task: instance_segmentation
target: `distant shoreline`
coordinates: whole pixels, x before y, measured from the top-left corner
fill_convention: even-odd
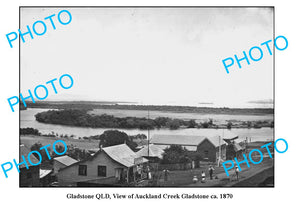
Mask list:
[[[27,108],[35,108],[58,109],[83,109],[87,110],[100,109],[109,109],[128,110],[159,111],[179,113],[188,113],[211,114],[217,114],[240,115],[259,115],[274,114],[274,108],[229,108],[225,107],[221,108],[207,107],[183,106],[161,105],[139,105],[117,104],[113,102],[109,102],[112,104],[102,104],[105,102],[83,101],[59,101],[61,102],[53,101],[44,101],[42,102],[38,102],[34,103],[30,102],[27,103]]]

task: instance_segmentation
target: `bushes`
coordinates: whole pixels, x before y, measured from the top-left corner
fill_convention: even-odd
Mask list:
[[[42,134],[36,129],[32,128],[20,128],[20,135],[38,135],[38,136]]]

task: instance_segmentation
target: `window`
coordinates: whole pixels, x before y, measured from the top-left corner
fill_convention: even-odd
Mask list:
[[[87,175],[87,165],[79,165],[79,168],[78,175],[85,176]]]
[[[98,176],[105,177],[106,177],[106,166],[98,166]]]
[[[204,153],[205,157],[208,157],[208,150],[205,150]]]

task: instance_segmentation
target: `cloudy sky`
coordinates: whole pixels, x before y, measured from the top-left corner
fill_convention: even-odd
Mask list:
[[[49,89],[48,100],[126,101],[147,104],[186,105],[220,107],[269,107],[273,97],[273,57],[269,55],[265,48],[263,58],[257,62],[250,61],[250,66],[243,61],[241,70],[235,65],[229,68],[230,74],[226,73],[222,60],[236,54],[242,58],[242,51],[248,52],[250,48],[273,38],[273,10],[269,8],[65,8],[72,13],[72,22],[67,25],[61,25],[57,19],[57,14],[63,8],[21,8],[21,30],[38,20],[42,20],[49,15],[56,14],[53,20],[56,26],[55,31],[47,20],[47,32],[42,36],[34,36],[33,40],[27,35],[25,44],[21,42],[21,90],[25,95],[28,89],[32,90],[38,85],[67,73],[74,77],[74,86],[68,90],[63,90],[58,86],[58,95]]]

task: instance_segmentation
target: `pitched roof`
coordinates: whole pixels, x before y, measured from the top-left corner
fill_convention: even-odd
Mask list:
[[[237,151],[243,150],[245,148],[242,148],[239,144],[235,143],[234,144],[234,150]]]
[[[247,140],[244,138],[237,138],[239,139],[235,139],[234,142],[237,144],[243,143]]]
[[[93,149],[88,149],[88,152],[93,153],[95,153],[99,151],[101,149],[99,148],[91,148]]]
[[[131,150],[126,144],[121,144],[119,145],[111,146],[103,148],[102,148],[104,152],[108,155],[114,160],[127,167],[135,166],[134,159],[137,158],[136,153]]]
[[[207,137],[209,140],[210,141],[212,142],[215,147],[218,147],[220,145],[226,144],[221,136],[215,135],[217,136]]]
[[[21,156],[25,156],[24,157],[26,160],[27,161],[28,154],[32,151],[23,144],[21,144],[20,147],[20,149],[19,162],[23,162],[23,160]],[[39,162],[39,161],[32,153],[30,156],[30,161],[34,164],[38,164]],[[20,170],[21,168],[25,168],[27,166],[24,164],[20,164],[22,165],[19,165]],[[28,162],[28,166],[31,167],[29,166],[34,166],[32,165]]]
[[[69,166],[77,162],[78,162],[78,161],[72,158],[67,155],[63,155],[65,156],[56,157],[53,159],[67,166]]]
[[[230,131],[224,131],[223,135],[222,136],[224,140],[231,140],[239,138],[238,137],[238,135]]]
[[[223,137],[218,136],[218,135],[210,137],[200,136],[179,135],[178,135],[153,135],[152,140],[151,138],[151,143],[159,145],[174,145],[193,146],[197,146],[201,143],[206,139],[210,141],[215,147],[225,144],[225,143],[222,138]]]
[[[150,141],[150,142],[154,144],[171,145],[179,145],[192,146],[196,146],[202,142],[206,137],[202,136],[196,136],[178,135],[153,135],[153,136]]]
[[[46,176],[52,172],[52,170],[46,170],[40,169],[40,174],[39,178],[42,178]]]
[[[154,144],[150,144],[149,147],[149,157],[155,157],[162,158],[164,151],[162,148]],[[135,154],[139,157],[148,157],[148,146],[145,146],[140,150]]]
[[[86,162],[91,161],[96,158],[96,156],[102,152],[104,152],[111,158],[115,161],[127,167],[131,167],[135,165],[135,162],[134,162],[137,157],[135,152],[134,152],[125,144],[120,144],[122,145],[117,145],[103,148],[101,149],[93,155],[92,156],[91,158],[85,160],[79,161],[75,163],[70,166],[65,167],[59,170],[61,171],[78,164]],[[144,158],[143,157],[143,162],[148,162],[148,160]]]

